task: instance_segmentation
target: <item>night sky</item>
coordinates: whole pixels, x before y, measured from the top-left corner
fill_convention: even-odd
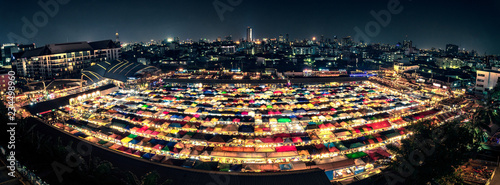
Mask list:
[[[354,26],[363,29],[368,22],[375,20],[369,11],[387,10],[388,0],[315,1],[273,0],[241,0],[240,4],[233,6],[226,0],[217,0],[234,9],[225,13],[223,22],[219,17],[213,5],[214,0],[165,0],[161,1],[143,0],[110,0],[105,2],[96,0],[71,0],[66,5],[59,5],[59,10],[53,17],[49,17],[46,25],[38,27],[38,31],[33,38],[26,38],[29,43],[35,42],[39,46],[50,43],[81,41],[90,41],[115,38],[114,33],[118,31],[122,42],[135,42],[164,39],[168,37],[178,37],[182,40],[189,39],[196,41],[200,38],[214,39],[232,34],[234,40],[244,37],[247,25],[253,27],[255,38],[276,38],[281,34],[289,34],[291,39],[301,39],[324,36],[328,38],[336,37],[355,36]],[[474,49],[483,54],[500,54],[500,2],[492,0],[460,0],[454,1],[397,0],[404,9],[398,14],[393,14],[388,25],[380,28],[380,33],[371,38],[371,42],[377,42],[394,44],[403,40],[408,36],[418,48],[444,48],[446,44],[452,43],[468,50]],[[22,28],[23,24],[22,16],[32,22],[34,13],[44,11],[35,0],[4,1],[0,1],[0,43],[10,42],[7,35],[11,32],[23,37]]]

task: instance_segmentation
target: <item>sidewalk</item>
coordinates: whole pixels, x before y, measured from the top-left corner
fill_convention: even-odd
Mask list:
[[[494,185],[500,184],[500,167],[497,167],[489,184]]]

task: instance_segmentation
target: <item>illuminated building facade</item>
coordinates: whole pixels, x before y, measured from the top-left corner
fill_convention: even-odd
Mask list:
[[[120,50],[122,49],[111,40],[102,40],[104,41],[88,42],[79,42],[55,44],[51,44],[31,50],[29,50],[18,53],[16,59],[13,63],[13,67],[19,76],[32,79],[66,78],[78,76],[84,68],[91,66],[92,63],[108,60],[115,60],[120,58]]]

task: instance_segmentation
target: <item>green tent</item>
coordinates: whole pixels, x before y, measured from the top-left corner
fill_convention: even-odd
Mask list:
[[[365,146],[365,145],[359,142],[355,143],[350,145],[350,149],[357,148]]]
[[[230,169],[230,164],[219,164],[219,171],[228,172]]]
[[[397,132],[395,132],[393,133],[387,134],[386,136],[387,138],[391,138],[401,135]]]
[[[363,157],[368,155],[367,154],[363,152],[355,152],[357,153],[346,154],[346,157],[350,159],[355,159]]]
[[[168,147],[169,146],[165,146],[165,148],[164,146],[162,150],[161,148],[161,151],[166,151],[164,152],[170,151]]]
[[[335,147],[342,151],[345,150],[349,149],[348,148],[344,146],[341,142],[334,142],[334,146],[337,146]]]
[[[196,160],[196,164],[192,167],[195,169],[198,169],[210,171],[212,170],[212,168],[210,164],[205,162],[197,161]]]
[[[278,121],[280,123],[284,123],[291,122],[291,119],[289,118],[279,118]]]

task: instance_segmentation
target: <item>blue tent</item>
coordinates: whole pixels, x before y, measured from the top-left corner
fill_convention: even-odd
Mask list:
[[[156,154],[147,153],[143,155],[142,154],[142,158],[146,159],[150,159]]]
[[[240,132],[249,133],[253,133],[254,131],[254,127],[249,125],[243,125],[239,127],[238,130]]]
[[[186,160],[182,165],[182,167],[188,168],[192,168],[194,165],[196,161],[194,160]]]
[[[333,170],[329,171],[325,171],[326,176],[327,176],[330,181],[333,180],[334,176],[333,175]]]
[[[162,140],[158,140],[157,144],[163,145],[163,146],[167,145],[168,141]]]
[[[293,168],[293,166],[289,163],[287,164],[280,164],[279,166],[281,170],[292,170]]]
[[[139,143],[139,141],[135,139],[132,140],[128,143],[135,144]]]
[[[168,142],[166,146],[170,147],[174,147],[177,143],[178,142]]]
[[[303,142],[308,142],[312,140],[308,137],[301,137],[301,138]]]
[[[179,127],[180,129],[181,125],[180,123],[172,123],[168,126],[171,127]]]
[[[330,148],[335,147],[335,144],[332,142],[328,142],[330,143],[324,143],[325,147]]]
[[[357,140],[362,141],[368,140],[367,139],[367,138],[363,136],[358,138],[357,139]]]
[[[158,140],[157,140],[153,138],[154,139],[152,139],[148,142],[154,145],[158,144]]]
[[[242,168],[242,165],[240,164],[233,164],[235,165],[231,165],[230,170],[230,171],[235,172],[240,172]]]

